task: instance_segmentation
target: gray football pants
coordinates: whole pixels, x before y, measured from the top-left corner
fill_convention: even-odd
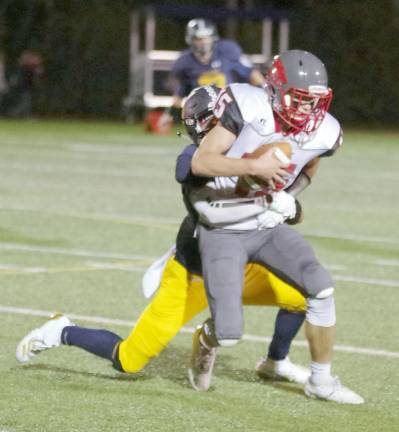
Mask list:
[[[202,226],[198,227],[198,234],[203,274],[211,315],[214,321],[216,339],[221,340],[236,340],[242,337],[244,325],[243,317],[242,296],[245,266],[247,262],[256,262],[263,265],[283,280],[296,288],[306,297],[315,297],[320,292],[333,286],[332,278],[326,270],[318,261],[309,243],[297,232],[285,224],[281,224],[272,229],[262,230],[238,231],[211,229]]]

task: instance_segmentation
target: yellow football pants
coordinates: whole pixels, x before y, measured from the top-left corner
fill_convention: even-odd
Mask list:
[[[142,313],[130,335],[119,345],[119,360],[124,371],[132,373],[140,371],[150,360],[161,352],[184,325],[196,315],[203,311],[208,305],[204,286],[202,278],[191,274],[178,262],[172,257],[168,262],[164,270],[159,290],[151,302]],[[286,283],[258,264],[247,264],[245,274],[243,300],[243,305],[271,305],[294,311],[304,312],[306,308],[305,298],[294,288]]]

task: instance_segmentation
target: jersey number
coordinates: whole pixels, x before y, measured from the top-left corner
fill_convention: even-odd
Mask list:
[[[215,105],[214,109],[214,113],[217,118],[221,118],[228,104],[230,104],[233,100],[231,96],[227,93],[224,90],[220,95]]]

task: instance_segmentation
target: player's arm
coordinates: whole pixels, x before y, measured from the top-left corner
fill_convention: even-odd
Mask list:
[[[250,74],[249,79],[250,84],[254,85],[255,86],[261,87],[265,84],[265,80],[263,75],[262,74],[258,69],[254,68],[253,68]]]
[[[284,182],[285,169],[288,165],[281,162],[273,157],[273,149],[267,152],[257,159],[238,159],[229,157],[224,155],[230,148],[241,131],[244,126],[244,122],[239,109],[229,89],[222,91],[214,108],[215,115],[219,120],[218,124],[208,133],[193,156],[191,169],[194,175],[207,176],[207,177],[222,176],[228,177],[232,176],[253,175],[269,180]]]
[[[191,145],[186,146],[184,150],[179,154],[176,161],[175,172],[175,178],[178,183],[183,184],[194,186],[199,186],[206,183],[210,178],[196,176],[192,173],[191,166],[192,157],[198,147],[194,144],[189,144]]]
[[[202,222],[211,227],[217,227],[221,225],[236,223],[258,215],[262,213],[267,209],[268,205],[264,197],[247,198],[237,199],[220,199],[215,195],[216,193],[213,189],[204,187],[204,188],[191,190],[189,195],[191,204],[197,213]]]

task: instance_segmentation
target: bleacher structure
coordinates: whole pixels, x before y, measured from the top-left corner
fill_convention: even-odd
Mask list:
[[[132,10],[130,20],[130,41],[128,94],[124,101],[125,112],[131,116],[134,108],[143,106],[146,110],[170,107],[173,99],[170,88],[164,85],[167,81],[174,61],[178,58],[180,51],[171,51],[155,49],[156,17],[165,17],[175,19],[182,19],[203,18],[210,19],[217,24],[230,19],[261,21],[262,25],[261,46],[261,52],[256,54],[245,54],[251,63],[259,66],[267,62],[276,52],[272,52],[272,47],[276,45],[278,53],[288,49],[289,31],[289,21],[287,12],[267,9],[238,10],[232,10],[224,8],[203,8],[187,6],[183,7],[163,5],[151,5],[145,8]],[[278,37],[277,44],[272,38],[275,33]],[[273,30],[274,25],[278,25],[278,31]],[[141,19],[144,19],[144,25],[140,26]],[[144,35],[139,31],[142,26]],[[139,48],[143,44],[143,49]]]

